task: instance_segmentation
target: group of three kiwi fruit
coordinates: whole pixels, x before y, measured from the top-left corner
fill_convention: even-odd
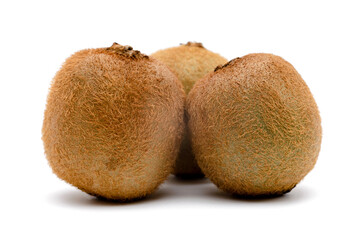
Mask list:
[[[89,194],[105,199],[127,201],[142,198],[153,192],[171,173],[181,178],[207,177],[222,190],[239,196],[271,196],[284,194],[292,189],[315,165],[320,149],[322,133],[319,112],[309,88],[291,64],[280,57],[270,54],[250,54],[227,62],[225,58],[204,48],[202,43],[189,43],[159,51],[149,56],[125,46],[115,43],[109,48],[88,49],[77,52],[67,59],[54,78],[48,95],[42,131],[45,153],[53,172],[60,178]]]

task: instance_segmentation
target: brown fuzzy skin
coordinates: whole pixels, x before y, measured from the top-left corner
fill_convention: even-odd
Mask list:
[[[187,98],[187,108],[193,148],[198,163],[205,175],[221,189],[235,195],[250,196],[266,196],[283,194],[294,188],[315,165],[320,149],[322,134],[321,121],[318,109],[314,99],[307,85],[291,64],[279,57],[271,54],[251,54],[233,60],[197,82]]]
[[[212,52],[203,47],[202,43],[192,42],[188,42],[187,44],[183,44],[179,46],[160,50],[152,54],[151,56],[159,60],[167,65],[177,76],[182,83],[185,89],[186,94],[188,94],[192,88],[195,82],[214,70],[217,66],[225,64],[228,60],[218,54]]]
[[[80,51],[68,58],[54,78],[48,96],[42,131],[46,156],[53,171],[58,177],[88,193],[102,198],[126,201],[141,198],[153,192],[166,178],[172,172],[179,149],[182,135],[185,126],[183,116],[185,100],[185,93],[176,76],[163,64],[152,58],[135,51],[131,47],[114,44],[111,48],[88,49]]]
[[[214,70],[218,66],[226,63],[227,61],[225,58],[204,48],[201,43],[189,42],[179,46],[157,51],[151,55],[153,57],[165,63],[177,76],[184,86],[186,93],[189,93],[196,81]],[[182,142],[180,152],[176,162],[174,174],[179,177],[185,178],[202,177],[204,176],[197,164],[192,152],[188,128],[186,127],[184,139]]]

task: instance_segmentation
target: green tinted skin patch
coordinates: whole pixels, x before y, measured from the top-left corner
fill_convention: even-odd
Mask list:
[[[190,117],[189,126],[192,133],[192,143],[195,155],[199,164],[206,176],[220,188],[230,193],[243,196],[276,196],[288,192],[302,180],[315,165],[320,149],[322,132],[320,115],[312,95],[306,84],[290,63],[279,57],[271,54],[251,54],[241,58],[237,58],[218,68],[211,74],[196,82],[187,99],[187,111]]]

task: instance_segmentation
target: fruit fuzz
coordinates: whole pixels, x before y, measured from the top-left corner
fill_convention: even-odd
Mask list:
[[[188,43],[180,46],[157,51],[150,55],[166,64],[177,76],[183,85],[186,93],[189,93],[196,81],[213,71],[218,65],[221,65],[227,62],[225,58],[204,48],[201,43],[189,42]],[[182,142],[179,155],[176,162],[174,174],[179,177],[185,178],[202,177],[203,174],[197,164],[192,152],[188,128],[186,127],[184,139]]]
[[[187,109],[189,116],[188,124],[191,134],[193,150],[199,165],[206,176],[221,189],[237,195],[248,196],[279,195],[287,192],[296,186],[314,166],[319,154],[322,136],[321,120],[316,103],[307,85],[292,65],[280,57],[270,54],[250,54],[241,58],[234,59],[197,82],[189,94],[187,100]]]
[[[42,131],[46,156],[53,171],[58,177],[88,193],[102,198],[120,200],[129,200],[143,197],[153,192],[167,177],[172,171],[179,149],[184,127],[183,115],[185,100],[185,93],[176,76],[162,63],[135,50],[128,46],[123,46],[115,43],[110,48],[87,49],[77,52],[67,59],[54,78],[48,95]]]

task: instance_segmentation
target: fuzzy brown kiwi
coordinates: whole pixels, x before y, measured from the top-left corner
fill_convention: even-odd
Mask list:
[[[92,195],[107,199],[126,201],[141,198],[153,192],[166,178],[172,172],[181,142],[181,137],[185,126],[183,116],[185,100],[185,93],[176,76],[162,63],[135,50],[128,46],[123,46],[115,43],[110,48],[87,49],[77,52],[67,59],[54,78],[48,95],[42,131],[45,153],[53,172],[60,178],[82,190]]]
[[[177,76],[183,85],[187,95],[197,80],[203,77],[214,70],[218,66],[227,62],[227,60],[221,56],[206,49],[201,43],[193,42],[189,42],[186,44],[182,44],[179,46],[157,51],[151,55],[153,57],[165,63]],[[203,174],[197,164],[192,152],[188,129],[186,126],[185,134],[176,163],[174,173],[177,177],[186,178],[203,177]]]
[[[320,149],[322,134],[321,121],[317,105],[307,85],[292,65],[280,57],[270,54],[250,54],[240,58],[234,59],[197,82],[189,94],[187,100],[187,109],[189,116],[188,125],[191,133],[192,145],[198,164],[207,177],[221,189],[230,193],[243,196],[272,196],[286,193],[296,186],[314,166],[317,160]]]

